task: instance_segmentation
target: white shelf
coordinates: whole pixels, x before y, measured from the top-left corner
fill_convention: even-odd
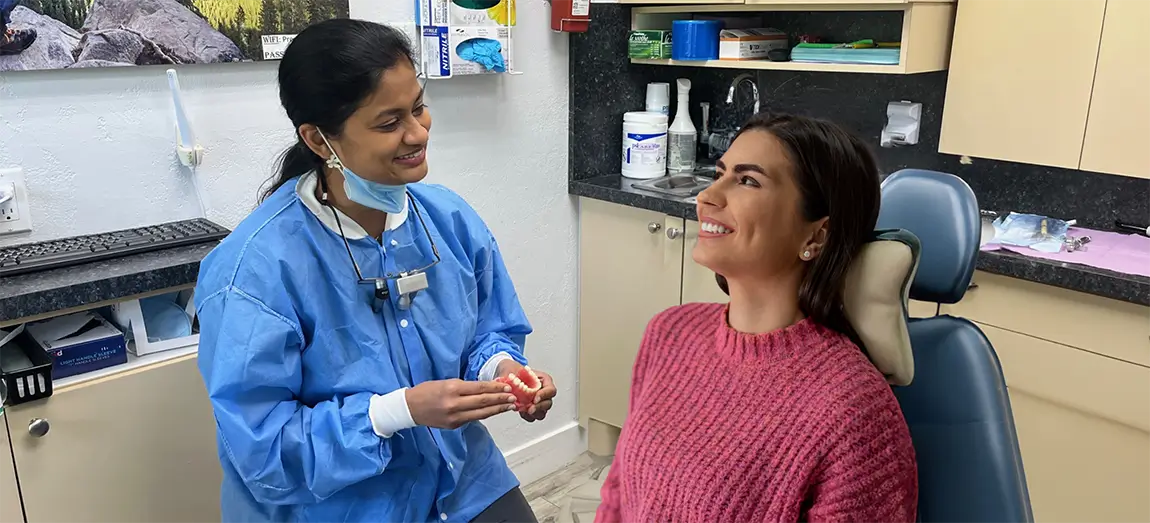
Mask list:
[[[792,62],[774,62],[762,60],[721,60],[689,61],[658,59],[631,59],[631,63],[653,65],[736,69],[806,71],[823,72],[871,73],[888,74],[904,74],[905,70],[900,65],[839,64]]]

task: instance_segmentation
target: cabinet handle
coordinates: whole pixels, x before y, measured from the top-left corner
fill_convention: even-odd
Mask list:
[[[676,240],[683,237],[683,232],[681,229],[673,228],[669,228],[666,232],[667,238],[671,240]]]
[[[656,234],[662,228],[662,224],[655,222],[650,222],[647,227],[648,231],[652,234]]]
[[[38,438],[45,436],[49,432],[50,426],[48,420],[41,418],[34,418],[29,423],[28,430],[31,435]]]

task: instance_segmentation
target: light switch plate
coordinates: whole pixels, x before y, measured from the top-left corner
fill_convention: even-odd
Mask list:
[[[0,168],[0,194],[7,193],[2,189],[11,189],[15,191],[12,198],[0,204],[0,235],[28,232],[32,230],[32,222],[29,204],[29,198],[22,169],[18,168]]]

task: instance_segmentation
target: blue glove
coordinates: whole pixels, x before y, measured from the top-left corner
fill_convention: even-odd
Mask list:
[[[505,62],[501,52],[501,43],[495,40],[482,38],[475,38],[462,42],[456,49],[458,56],[462,59],[482,65],[488,71],[493,71],[501,73],[506,72]]]

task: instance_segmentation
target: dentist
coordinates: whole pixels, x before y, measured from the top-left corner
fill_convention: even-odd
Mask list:
[[[531,331],[492,234],[474,210],[456,194],[442,187],[417,183],[427,175],[426,148],[431,120],[406,36],[393,28],[362,21],[339,19],[319,23],[302,31],[287,48],[279,67],[280,98],[299,140],[283,154],[280,173],[263,195],[261,204],[202,262],[196,296],[201,331],[199,364],[216,417],[220,461],[224,472],[221,500],[224,521],[404,522],[535,521],[516,479],[480,420],[518,408],[510,386],[492,380],[526,366],[524,339]],[[531,404],[520,402],[518,410],[528,422],[544,419],[556,390],[549,375],[537,371],[542,385]]]

